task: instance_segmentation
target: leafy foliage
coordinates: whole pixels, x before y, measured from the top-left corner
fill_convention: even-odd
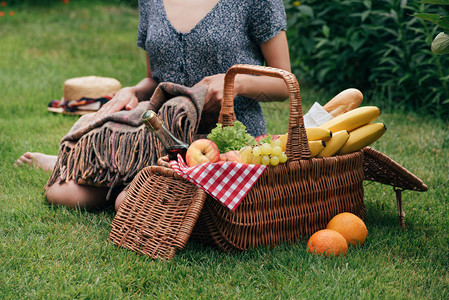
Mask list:
[[[308,83],[335,94],[348,87],[354,87],[361,90],[367,100],[378,104],[385,108],[403,108],[445,116],[449,116],[449,91],[447,82],[449,78],[449,60],[448,56],[437,56],[432,53],[428,46],[438,31],[438,27],[421,19],[415,18],[412,14],[425,12],[429,14],[448,15],[446,7],[426,6],[415,1],[398,0],[360,1],[350,0],[332,1],[306,0],[304,1],[285,1],[288,18],[288,34],[293,70],[304,83]]]
[[[419,14],[415,14],[415,16],[424,20],[429,21],[436,24],[436,25],[444,30],[444,32],[440,32],[435,38],[432,43],[431,48],[433,53],[438,55],[449,54],[449,34],[445,31],[449,31],[449,17],[445,16],[441,16],[438,14],[421,13]],[[432,4],[449,5],[449,0],[424,0],[420,3]]]
[[[227,126],[223,127],[219,122],[216,127],[207,135],[207,138],[215,142],[220,150],[220,153],[224,153],[233,150],[239,150],[247,145],[252,145],[255,143],[255,139],[250,134],[246,132],[246,127],[240,121],[235,121],[232,126]]]
[[[271,143],[273,140],[273,136],[270,134],[265,135],[267,136],[263,136],[255,142],[257,143],[255,144],[261,145],[265,143]]]

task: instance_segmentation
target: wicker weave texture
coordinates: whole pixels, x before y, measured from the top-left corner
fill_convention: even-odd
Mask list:
[[[107,239],[115,244],[123,246],[129,249],[149,256],[154,259],[172,259],[177,251],[184,248],[196,223],[203,206],[206,196],[205,192],[184,180],[171,169],[159,166],[145,168],[139,172],[131,184],[124,200],[111,225],[112,229]]]
[[[427,191],[428,187],[423,181],[386,155],[370,147],[366,147],[363,149],[364,155],[364,165],[365,179],[367,180],[374,181],[402,189],[406,190],[423,191]]]
[[[267,168],[262,176],[234,213],[219,204],[215,199],[208,197],[199,220],[206,227],[210,237],[217,246],[225,251],[238,250],[245,250],[262,245],[272,247],[284,241],[295,241],[305,236],[309,236],[318,230],[325,228],[330,219],[337,214],[343,212],[352,212],[363,219],[365,215],[365,207],[363,201],[363,172],[362,168],[363,156],[361,152],[337,157],[330,159],[313,159]],[[194,231],[194,237],[199,235]],[[197,226],[195,231],[201,227]]]

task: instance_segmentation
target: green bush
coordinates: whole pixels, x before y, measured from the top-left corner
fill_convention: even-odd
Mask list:
[[[437,56],[432,53],[429,46],[438,32],[437,26],[412,16],[416,13],[437,13],[441,15],[448,15],[447,8],[439,6],[424,6],[416,1],[398,0],[358,1],[354,0],[334,1],[304,0],[306,1],[285,1],[288,18],[288,34],[293,70],[303,83],[312,84],[334,94],[348,87],[360,88],[368,101],[381,103],[384,108],[404,108],[421,112],[425,111],[441,116],[449,116],[449,56]]]
[[[431,47],[433,53],[439,55],[449,54],[449,16],[441,16],[438,14],[423,13],[419,13],[414,16],[433,23],[434,23],[443,30],[443,31],[438,34],[433,41]],[[422,0],[421,3],[443,5],[449,5],[449,0]]]

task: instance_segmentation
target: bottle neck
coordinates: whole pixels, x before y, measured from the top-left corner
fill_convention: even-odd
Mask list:
[[[176,160],[176,156],[179,152],[185,159],[185,154],[189,146],[188,144],[175,137],[166,127],[165,125],[156,113],[152,111],[148,111],[142,116],[142,120],[148,130],[154,133],[158,139],[159,139],[169,156],[170,160]]]

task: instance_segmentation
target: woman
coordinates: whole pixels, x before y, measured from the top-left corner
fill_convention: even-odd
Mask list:
[[[290,71],[290,64],[286,33],[286,19],[282,0],[139,0],[139,9],[140,14],[137,45],[146,51],[147,76],[135,86],[122,89],[96,113],[98,118],[123,109],[130,110],[136,107],[139,101],[148,100],[159,82],[167,81],[189,86],[204,84],[208,86],[203,113],[218,113],[223,96],[224,74],[232,65],[239,64],[265,65]],[[266,124],[258,101],[282,101],[288,97],[288,91],[282,79],[261,76],[237,75],[235,79],[235,108],[236,118],[244,124],[251,135],[256,136],[266,134]],[[106,188],[83,185],[71,181],[63,184],[53,184],[46,189],[46,198],[51,204],[73,207],[94,208],[105,204],[107,192]],[[39,153],[26,153],[18,160],[18,164],[29,164],[51,170],[57,158]],[[122,191],[116,198],[115,209],[117,210],[124,198],[126,192]]]

